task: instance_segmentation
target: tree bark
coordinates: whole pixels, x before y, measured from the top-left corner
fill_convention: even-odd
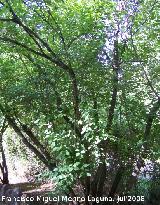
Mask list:
[[[8,122],[8,123],[13,129],[17,134],[17,135],[21,137],[23,143],[38,157],[40,161],[41,161],[50,169],[48,170],[53,170],[56,166],[56,164],[49,161],[48,160],[35,146],[30,143],[24,135],[21,130],[17,125],[15,121],[11,117],[7,116],[6,117],[6,118]]]
[[[8,173],[8,168],[7,166],[5,154],[3,146],[3,140],[2,138],[5,131],[8,125],[6,127],[6,120],[4,120],[3,125],[1,129],[0,136],[0,148],[2,156],[2,163],[0,163],[0,167],[2,174],[2,178],[0,177],[2,184],[9,184]]]
[[[125,167],[121,166],[119,167],[114,180],[112,184],[112,185],[111,189],[109,193],[109,197],[113,197],[112,198],[114,197],[117,190],[119,184],[123,176],[124,168]]]
[[[158,101],[154,104],[147,117],[145,130],[144,135],[144,140],[148,140],[148,138],[150,135],[153,122],[154,119],[157,112],[160,107],[160,98],[158,98]]]

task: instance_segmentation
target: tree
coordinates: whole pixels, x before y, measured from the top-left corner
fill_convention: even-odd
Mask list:
[[[1,44],[1,101],[0,108],[8,123],[21,138],[24,144],[30,148],[46,166],[48,166],[58,181],[60,185],[71,190],[74,182],[79,181],[84,188],[84,194],[88,205],[87,196],[90,194],[95,197],[104,195],[105,189],[108,196],[114,197],[116,193],[123,193],[129,185],[136,162],[139,171],[145,158],[155,158],[159,157],[158,134],[158,127],[160,100],[158,92],[159,84],[157,75],[158,71],[158,40],[156,36],[159,32],[156,28],[158,16],[157,1],[107,1],[92,0],[88,2],[87,0],[77,1],[69,0],[56,2],[44,0],[34,1],[13,1],[6,0],[1,2],[0,12],[1,14],[0,23],[2,30],[0,37]],[[124,185],[124,190],[118,190],[120,183]]]
[[[8,168],[7,166],[5,154],[3,146],[3,142],[2,138],[5,131],[7,127],[6,122],[4,119],[3,124],[1,128],[0,135],[0,148],[2,155],[2,163],[0,163],[0,167],[2,175],[2,177],[0,177],[1,181],[3,184],[7,184],[9,183],[8,174]]]

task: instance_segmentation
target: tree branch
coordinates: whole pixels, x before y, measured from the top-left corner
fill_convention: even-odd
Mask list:
[[[22,23],[22,22],[18,16],[17,16],[8,0],[6,0],[6,2],[8,5],[11,13],[13,17],[13,21],[17,24],[22,27],[25,32],[35,41],[36,38],[47,50],[52,56],[47,55],[47,54],[36,51],[33,49],[21,43],[16,40],[11,39],[7,37],[0,37],[0,40],[7,42],[7,41],[11,43],[19,46],[27,50],[28,51],[40,56],[50,61],[58,66],[67,72],[71,80],[72,84],[73,103],[74,112],[75,116],[75,120],[78,121],[81,117],[81,115],[79,107],[79,95],[77,81],[75,73],[72,68],[67,65],[61,61],[58,57],[53,51],[49,45],[44,40],[40,38],[38,34]],[[39,44],[38,45],[39,47]]]
[[[148,18],[149,20],[148,15],[145,20],[142,22],[140,22],[141,27],[140,25],[138,28],[133,34],[134,36],[141,28],[148,20]],[[151,6],[150,5],[150,10],[148,12],[150,15],[151,13],[155,7],[158,2],[159,1],[155,0]]]
[[[20,129],[15,122],[14,119],[13,119],[8,116],[6,116],[7,119],[9,124],[14,130],[18,135],[19,136],[21,137],[23,143],[37,156],[49,169],[51,169],[56,168],[51,166],[49,160],[48,162],[48,158],[47,160],[42,153],[38,151],[36,147],[31,144],[23,134]],[[54,165],[55,167],[55,164]]]
[[[81,138],[82,136],[80,130],[76,124],[72,122],[69,118],[64,112],[64,109],[63,111],[61,104],[62,106],[62,99],[61,99],[59,94],[56,90],[55,92],[57,100],[57,106],[58,110],[63,112],[63,117],[66,122],[71,126],[72,130],[74,130],[77,135],[77,136]],[[34,66],[35,66],[40,70],[42,70],[41,66],[37,63],[35,62],[33,58],[29,55],[25,55],[28,59],[28,60],[32,62]],[[53,86],[54,86],[56,85],[52,85],[54,84],[49,80],[49,84]]]
[[[15,119],[9,116],[6,112],[2,105],[0,103],[0,109],[8,122],[8,123],[13,129],[22,140],[22,141],[26,147],[28,147],[39,159],[40,160],[51,170],[53,170],[56,166],[56,164],[49,161],[48,160],[37,148],[30,143],[24,135],[19,127],[15,121]]]
[[[107,125],[106,130],[107,132],[111,129],[113,121],[115,107],[116,105],[117,95],[118,87],[117,89],[118,77],[116,76],[115,75],[113,88],[112,95],[110,105],[108,117],[107,121]]]
[[[160,98],[158,98],[158,101],[154,104],[147,117],[145,130],[144,135],[144,140],[146,141],[150,135],[153,122],[154,119],[158,110],[160,107]]]
[[[110,197],[114,198],[116,191],[121,180],[123,176],[124,168],[125,167],[121,166],[119,167],[114,180],[112,184],[112,186],[109,193],[109,197]]]
[[[143,69],[145,76],[149,86],[150,86],[150,87],[152,91],[158,99],[159,98],[160,98],[159,94],[157,92],[154,88],[151,81],[150,80],[148,76],[146,71],[144,70],[146,69]]]
[[[117,99],[118,85],[118,74],[120,67],[119,68],[120,64],[119,54],[118,45],[118,40],[115,40],[114,43],[114,48],[113,65],[114,76],[113,80],[113,84],[112,99],[111,97],[109,112],[107,120],[107,125],[106,130],[107,132],[111,129],[113,121],[114,113],[115,108]]]
[[[22,130],[27,134],[29,138],[34,144],[35,145],[39,148],[41,152],[45,157],[48,161],[51,161],[51,157],[49,153],[47,152],[45,147],[41,144],[37,138],[37,136],[35,136],[35,135],[29,127],[25,124],[23,124],[21,123]]]
[[[5,22],[13,22],[13,19],[10,19],[0,18],[0,21]]]
[[[0,162],[0,168],[3,176],[3,180],[1,177],[1,180],[3,184],[7,184],[9,183],[8,176],[8,168],[6,163],[6,159],[3,147],[3,143],[2,138],[5,131],[8,125],[7,123],[6,125],[6,117],[3,122],[3,123],[0,133],[0,150],[2,154],[2,165]]]
[[[65,114],[63,109],[62,108],[62,101],[60,97],[60,96],[56,90],[55,94],[56,92],[57,103],[57,107],[58,111],[61,111],[63,115],[63,117],[67,124],[69,124],[71,126],[72,130],[74,130],[77,136],[81,139],[82,137],[81,133],[79,129],[76,125],[76,124],[72,122],[66,114]]]

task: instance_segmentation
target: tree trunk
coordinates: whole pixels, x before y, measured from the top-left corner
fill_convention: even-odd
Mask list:
[[[2,158],[2,164],[0,164],[0,166],[3,177],[1,180],[2,184],[9,184],[8,173],[8,168],[6,163],[6,159],[3,147],[3,145],[1,146]]]

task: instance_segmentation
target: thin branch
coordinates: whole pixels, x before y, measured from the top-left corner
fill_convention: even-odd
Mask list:
[[[147,116],[146,127],[145,126],[144,138],[145,142],[146,141],[150,135],[153,122],[154,118],[155,118],[156,114],[160,107],[160,98],[157,99],[159,100],[155,103]]]
[[[13,19],[10,19],[0,18],[0,21],[5,22],[13,22]]]
[[[152,91],[158,99],[159,98],[160,98],[159,94],[157,92],[154,88],[151,81],[150,80],[148,76],[146,71],[144,70],[146,69],[143,69],[145,76],[149,86],[150,86],[150,87]]]
[[[0,131],[0,132],[1,137],[7,128],[8,126],[6,119],[4,119],[2,127]]]
[[[25,30],[23,31],[27,31],[26,32],[35,42],[35,38],[39,40],[40,44],[41,42],[42,44],[48,51],[49,52],[50,52],[55,59],[58,59],[57,55],[56,55],[48,44],[47,42],[46,42],[41,38],[40,37],[38,34],[28,27],[22,23],[21,19],[17,16],[8,0],[6,0],[7,3],[9,7],[10,11],[12,14],[13,18],[13,22],[17,24]],[[38,43],[36,40],[36,44]]]
[[[21,127],[24,133],[25,132],[27,134],[30,139],[34,144],[35,145],[38,147],[45,157],[47,159],[50,161],[51,160],[51,156],[50,155],[46,150],[46,148],[42,145],[38,139],[38,136],[35,136],[35,135],[32,131],[27,125],[22,123],[19,121],[21,123]]]
[[[118,78],[119,64],[120,62],[119,57],[118,44],[118,40],[115,40],[114,45],[114,49],[113,66],[114,73],[113,86],[112,96],[111,98],[109,112],[107,120],[107,126],[106,130],[107,132],[111,129],[113,121],[114,113],[115,108],[117,99],[118,85]]]
[[[100,134],[99,131],[99,117],[98,108],[98,104],[96,96],[95,97],[93,93],[94,98],[93,96],[93,105],[94,113],[94,117],[96,128],[96,134],[99,135]]]
[[[84,33],[77,35],[77,36],[70,40],[70,41],[67,45],[68,50],[69,49],[75,41],[79,40],[80,38],[84,36],[85,38],[85,34],[86,35],[90,34],[91,36],[91,33]]]
[[[67,48],[64,38],[64,37],[62,33],[61,29],[56,20],[53,16],[51,12],[49,7],[46,5],[46,6],[48,10],[47,11],[49,15],[49,17],[50,15],[53,21],[54,21],[57,28],[58,31],[59,29],[59,32],[56,32],[59,34],[59,38],[60,37],[62,42],[64,46],[64,49],[67,51],[66,47]],[[51,24],[49,20],[46,20],[45,16],[44,14],[42,18],[41,16],[36,10],[35,12],[50,26],[54,31],[52,24],[51,26]],[[41,10],[41,13],[43,13],[43,10]]]
[[[82,137],[82,135],[79,129],[76,125],[76,124],[72,122],[66,114],[65,114],[63,109],[62,108],[62,98],[61,100],[60,96],[56,90],[55,94],[56,92],[57,103],[57,107],[58,111],[62,112],[64,120],[67,122],[67,125],[68,123],[71,127],[73,131],[74,130],[77,136],[81,139]]]
[[[117,93],[118,89],[116,84],[118,83],[118,79],[116,76],[114,80],[115,81],[114,85],[112,86],[114,86],[111,99],[110,105],[109,112],[107,120],[107,129],[106,127],[107,133],[111,128],[112,124],[114,115],[115,105],[116,107]]]
[[[66,71],[70,70],[69,69],[69,67],[61,61],[53,59],[52,57],[44,53],[42,53],[31,48],[26,45],[21,43],[16,40],[6,37],[0,37],[0,41],[1,40],[5,42],[9,42],[14,45],[16,45],[25,49],[30,52],[32,52],[32,53],[42,57],[50,61]]]
[[[145,74],[145,77],[148,83],[148,84],[153,92],[157,98],[160,98],[159,94],[157,92],[154,88],[151,81],[150,80],[147,74],[147,72],[146,72],[144,67],[142,63],[143,63],[143,61],[139,61],[142,66],[144,74]],[[139,59],[139,54],[138,56],[137,50],[134,44],[133,39],[133,34],[131,31],[131,38],[132,44],[136,58]]]
[[[7,3],[9,7],[11,14],[12,12],[13,20],[14,22],[23,28],[30,37],[38,39],[41,44],[45,47],[52,56],[47,55],[47,54],[36,51],[33,49],[21,43],[16,40],[11,39],[7,37],[0,37],[0,40],[7,41],[11,43],[19,46],[26,49],[28,51],[40,56],[49,60],[64,70],[68,72],[70,79],[71,77],[72,85],[73,103],[74,110],[75,116],[75,120],[79,120],[81,117],[81,115],[79,107],[79,97],[78,86],[76,77],[75,73],[72,68],[67,65],[61,61],[53,51],[49,45],[42,39],[40,38],[38,34],[22,23],[22,22],[16,14],[13,9],[8,0],[6,0]]]
[[[122,165],[119,167],[114,180],[111,187],[109,194],[109,198],[110,197],[114,198],[115,195],[118,187],[123,176],[124,171],[124,167]],[[105,204],[107,204],[106,202]]]
[[[22,141],[24,144],[25,145],[42,161],[49,169],[53,169],[56,166],[55,163],[52,163],[49,161],[48,160],[35,146],[30,143],[24,135],[19,127],[16,122],[14,118],[10,117],[6,112],[2,105],[0,103],[0,109],[5,117],[8,123],[13,129],[22,140]]]
[[[0,3],[1,4],[4,6],[4,4],[1,0]]]
[[[23,134],[20,129],[12,118],[8,116],[6,116],[7,120],[9,124],[14,130],[18,135],[19,136],[21,137],[23,143],[34,153],[35,153],[35,154],[48,168],[52,168],[50,167],[50,162],[45,157],[36,147],[31,144]],[[55,167],[51,167],[53,168]]]
[[[63,117],[64,119],[67,123],[68,124],[71,126],[72,130],[74,130],[77,135],[77,136],[81,138],[82,137],[81,133],[79,129],[76,125],[76,124],[71,121],[68,116],[67,116],[62,108],[62,98],[61,100],[60,95],[56,90],[55,92],[57,100],[57,106],[58,110],[62,112],[63,113]],[[36,62],[35,62],[33,58],[28,54],[29,55],[25,55],[28,60],[36,67],[40,70],[42,71],[41,65],[40,65]],[[52,81],[50,80],[48,81],[47,82],[54,87],[56,86],[52,83]]]
[[[11,43],[11,44],[19,46],[27,50],[28,51],[40,56],[45,58],[49,60],[51,60],[51,57],[43,53],[41,53],[31,48],[26,45],[21,43],[14,39],[12,39],[8,37],[0,37],[1,42],[2,41]]]
[[[140,25],[137,29],[133,34],[133,35],[137,33],[140,29],[148,20],[148,18],[149,20],[148,15],[145,20],[142,22],[140,22]],[[150,15],[151,13],[155,7],[155,6],[158,2],[159,1],[155,0],[151,6],[149,11],[148,12]]]
[[[151,130],[153,123],[153,121],[157,112],[160,107],[160,97],[154,88],[151,81],[150,81],[144,68],[143,69],[144,73],[147,80],[148,84],[153,92],[156,96],[158,99],[159,100],[155,103],[147,116],[145,129],[144,132],[144,142],[145,140],[144,147],[146,151],[146,139],[147,141],[150,135],[151,131]],[[133,43],[133,45],[136,57],[138,58],[138,54],[136,49],[134,45]],[[143,65],[142,66],[143,68]]]

